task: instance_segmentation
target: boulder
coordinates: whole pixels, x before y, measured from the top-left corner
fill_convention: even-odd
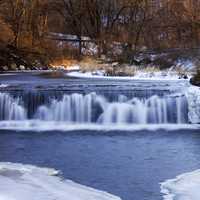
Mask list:
[[[198,71],[196,75],[192,78],[190,79],[190,83],[193,85],[200,86],[200,71]]]
[[[117,62],[115,62],[111,64],[113,68],[114,67],[116,67],[120,64]]]
[[[19,68],[21,70],[25,70],[25,66],[24,65],[20,65]]]
[[[9,70],[8,66],[4,66],[2,67],[3,71],[8,71]]]
[[[17,68],[17,64],[16,63],[12,63],[10,66],[11,70],[16,70]]]

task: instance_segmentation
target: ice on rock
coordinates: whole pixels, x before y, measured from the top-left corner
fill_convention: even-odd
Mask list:
[[[120,198],[105,192],[100,191],[84,186],[80,185],[68,180],[65,181],[57,176],[59,172],[53,169],[34,167],[36,166],[18,164],[8,163],[0,163],[0,200],[61,200],[120,200]]]
[[[161,191],[164,195],[164,200],[199,200],[200,198],[200,189],[199,191],[200,185],[200,170],[199,170],[192,172],[183,174],[179,176],[178,176],[174,179],[168,180],[161,184]]]
[[[188,102],[188,117],[190,122],[194,124],[196,123],[200,123],[200,88],[195,86],[192,86],[187,90],[186,95]]]

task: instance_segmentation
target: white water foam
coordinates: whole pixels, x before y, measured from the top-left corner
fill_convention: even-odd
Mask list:
[[[163,195],[164,193],[164,200],[199,200],[200,198],[200,170],[199,170],[188,173],[186,173],[176,177],[175,179],[168,180],[163,183],[161,183],[161,191]]]
[[[0,121],[0,130],[4,130],[23,131],[32,131],[36,132],[51,131],[64,131],[62,132],[78,131],[83,130],[88,131],[105,131],[109,132],[114,131],[124,131],[128,132],[141,131],[145,130],[148,131],[167,130],[165,131],[186,130],[199,130],[200,128],[200,124],[134,124],[130,125],[122,124],[117,124],[113,125],[113,124],[108,125],[92,124],[75,124],[62,122],[48,121],[48,122],[37,120],[28,120],[24,121]]]
[[[73,182],[69,180],[63,180],[57,176],[59,172],[53,169],[45,168],[41,168],[29,165],[16,164],[10,163],[0,163],[0,200],[120,200],[120,198],[105,192],[93,189]]]
[[[4,93],[0,93],[0,119],[7,120],[23,120],[27,119],[27,115],[26,110],[21,104],[20,106],[20,99],[18,98],[14,98],[12,97],[8,94]]]

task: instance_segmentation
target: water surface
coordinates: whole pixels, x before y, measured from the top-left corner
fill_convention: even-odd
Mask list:
[[[10,131],[1,131],[0,138],[0,161],[16,162],[30,164],[45,167],[52,167],[61,170],[64,178],[73,180],[81,184],[89,186],[97,189],[104,190],[119,196],[125,200],[161,200],[160,187],[159,183],[185,172],[192,171],[200,167],[200,136],[198,131],[183,131],[161,131],[151,132],[147,131],[131,132],[125,132],[121,131],[109,132],[80,131],[60,133],[61,132],[45,132],[41,133],[27,132],[22,133]]]

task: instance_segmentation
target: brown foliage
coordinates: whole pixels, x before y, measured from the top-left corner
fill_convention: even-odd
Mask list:
[[[0,45],[4,46],[12,42],[12,41],[14,37],[13,33],[11,29],[8,24],[5,23],[1,17],[0,20]]]
[[[145,48],[148,49],[155,49],[196,47],[200,45],[200,0],[193,1],[187,0],[160,0],[156,1],[140,0],[103,0],[87,0],[33,0],[29,1],[25,0],[0,0],[0,42],[6,44],[11,44],[17,48],[38,53],[50,59],[56,59],[64,57],[76,58],[82,51],[84,44],[81,40],[83,35],[90,39],[98,46],[98,55],[109,53],[110,47],[114,43],[120,43],[125,46],[123,56],[129,58],[130,55]],[[48,40],[46,36],[52,32],[61,32],[67,35],[76,35],[78,42],[75,46],[68,42],[60,46],[60,42]]]

